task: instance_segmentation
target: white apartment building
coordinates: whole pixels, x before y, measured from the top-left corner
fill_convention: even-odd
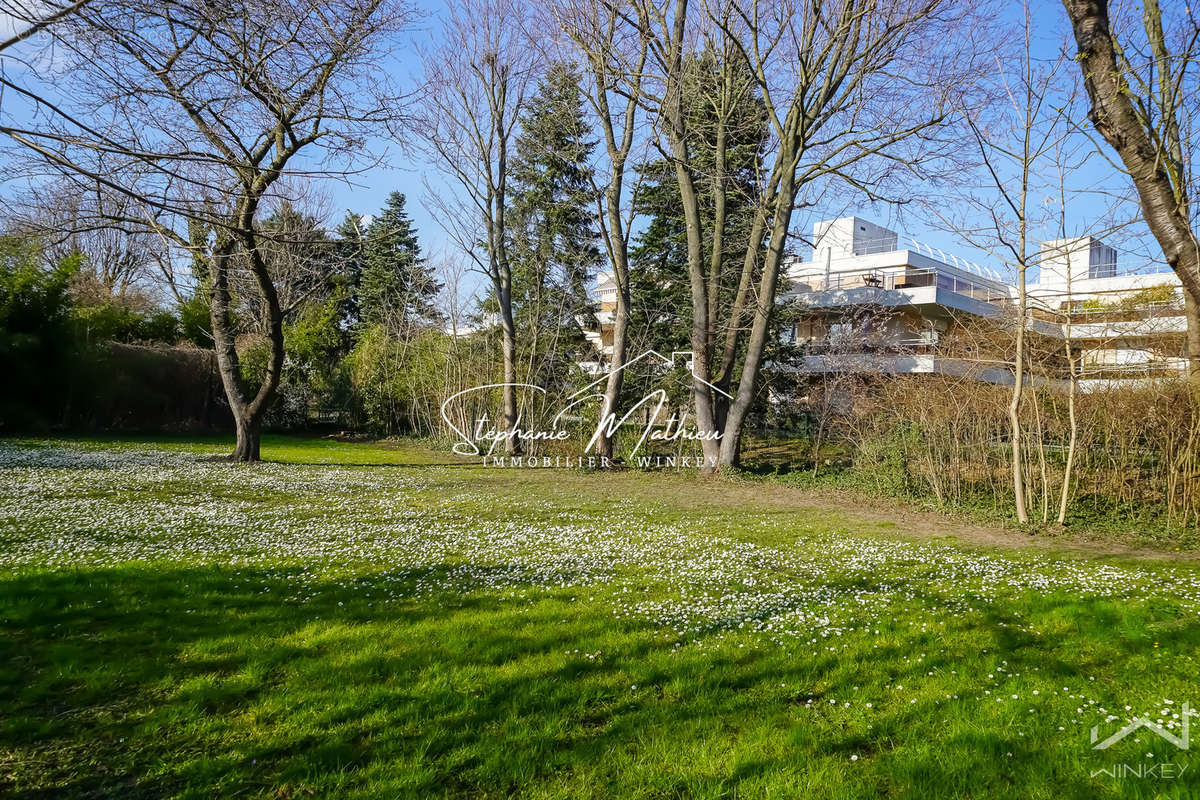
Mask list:
[[[780,301],[799,303],[804,319],[787,334],[804,350],[800,369],[815,372],[852,369],[897,374],[913,373],[966,374],[989,382],[1011,383],[1012,371],[947,354],[945,343],[973,319],[1014,313],[1017,290],[1012,281],[994,271],[854,216],[815,223],[811,258],[793,258],[785,273],[790,284]],[[1081,358],[1078,374],[1087,383],[1182,370],[1182,335],[1185,330],[1180,282],[1165,265],[1139,265],[1134,269],[1120,268],[1117,251],[1092,237],[1041,243],[1036,281],[1027,284],[1030,309],[1029,329],[1037,335],[1062,339],[1069,336]]]
[[[597,375],[605,372],[613,351],[613,321],[617,298],[617,287],[612,273],[608,271],[599,271],[593,293],[596,304],[595,318],[599,328],[594,330],[585,328],[584,336],[600,356],[600,360],[580,362],[579,366],[588,374]]]
[[[1121,267],[1117,251],[1091,236],[1042,243],[1040,253],[1040,278],[1030,289],[1036,318],[1059,323],[1059,335],[1082,343],[1082,374],[1122,377],[1186,370],[1182,341],[1186,331],[1182,288],[1177,275],[1164,264],[1143,264]]]
[[[1012,371],[1003,365],[987,365],[955,351],[954,337],[975,320],[1015,314],[1017,291],[1012,278],[856,216],[815,223],[810,258],[793,257],[785,267],[779,303],[797,303],[802,320],[784,334],[803,351],[797,368],[814,373],[851,370],[887,374],[936,374],[966,376],[994,383],[1012,383]],[[1186,330],[1180,281],[1165,264],[1122,265],[1116,250],[1092,236],[1042,243],[1027,288],[1030,309],[1028,325],[1033,334],[1064,342],[1070,336],[1082,387],[1094,387],[1116,380],[1184,371],[1183,336]],[[611,325],[617,291],[610,273],[600,272],[595,290],[599,329],[587,333],[603,360],[582,365],[592,372],[602,372],[612,347]]]

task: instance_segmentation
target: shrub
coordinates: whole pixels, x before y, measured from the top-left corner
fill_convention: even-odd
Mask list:
[[[41,265],[40,251],[35,241],[13,237],[0,237],[0,370],[4,377],[0,398],[0,428],[40,428],[60,422],[62,413],[69,403],[75,362],[78,349],[71,325],[68,287],[79,266],[79,257],[68,257],[49,270]]]

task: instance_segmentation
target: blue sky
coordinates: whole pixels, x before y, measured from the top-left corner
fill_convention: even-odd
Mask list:
[[[331,225],[336,225],[348,209],[367,215],[379,209],[390,192],[399,190],[408,196],[408,205],[426,254],[453,253],[453,248],[427,201],[430,190],[440,194],[455,192],[457,188],[416,154],[395,143],[378,140],[371,143],[371,151],[384,157],[380,165],[345,182],[327,181],[320,188],[327,199]],[[814,221],[846,211],[898,229],[936,247],[1000,269],[1001,265],[989,254],[970,247],[918,203],[902,208],[873,207],[854,198],[849,190],[834,193],[837,202],[825,209],[807,210],[794,219],[796,229],[808,231]],[[1125,190],[1127,179],[1115,173],[1102,157],[1094,156],[1066,179],[1071,193],[1067,205],[1068,234],[1085,233],[1105,212],[1102,190]],[[443,4],[422,0],[424,16],[397,42],[388,69],[392,79],[402,87],[413,89],[419,85],[421,69],[418,47],[436,37]],[[1035,32],[1035,57],[1045,62],[1056,59],[1064,46],[1074,53],[1062,5],[1051,0],[1032,0]],[[1122,261],[1142,261],[1149,255],[1159,255],[1140,227],[1135,227],[1109,239],[1123,252]],[[1002,13],[996,28],[1011,24],[1020,18],[1022,4],[1017,0],[1009,0],[995,4]],[[1078,67],[1067,62],[1062,73],[1063,81],[1078,82]],[[1039,204],[1058,203],[1048,191],[1035,199]],[[7,116],[21,112],[8,98],[3,111]],[[928,187],[918,186],[913,191],[928,191]],[[1084,146],[1082,134],[1076,136]]]
[[[435,169],[393,144],[387,146],[386,164],[354,178],[353,185],[333,184],[327,190],[338,218],[347,208],[366,214],[380,207],[389,192],[397,190],[407,194],[409,210],[420,232],[422,243],[427,253],[454,250],[427,203],[427,183],[436,192],[456,191]],[[917,202],[901,209],[881,205],[873,208],[864,200],[855,200],[848,192],[839,194],[834,215],[844,207],[852,213],[898,229],[930,245],[1003,270],[1003,266],[989,252],[972,248]],[[1069,236],[1092,232],[1109,204],[1102,193],[1125,190],[1126,179],[1113,171],[1104,158],[1094,155],[1068,176],[1067,228]],[[1062,4],[1048,0],[1034,0],[1031,11],[1034,22],[1034,57],[1044,63],[1053,62],[1066,47],[1069,56],[1074,49]],[[1107,236],[1122,252],[1122,262],[1133,265],[1159,253],[1140,225]],[[409,87],[419,80],[420,64],[415,48],[401,48],[393,76]],[[417,42],[436,36],[440,3],[424,3],[428,17],[416,26],[411,38]],[[1018,21],[1022,12],[1022,2],[999,2],[996,7],[1002,12],[998,27]],[[796,215],[795,228],[810,231],[812,222],[826,215],[817,210]],[[1060,73],[1064,82],[1076,83],[1079,78],[1077,65],[1065,62]],[[1057,192],[1041,191],[1033,202],[1058,208]],[[1081,134],[1075,134],[1078,146],[1089,149]],[[1127,216],[1132,216],[1137,210],[1127,206]],[[1057,233],[1048,229],[1044,235],[1048,239]]]

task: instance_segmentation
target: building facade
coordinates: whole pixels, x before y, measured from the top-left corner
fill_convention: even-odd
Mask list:
[[[799,320],[783,333],[800,351],[793,368],[813,374],[846,370],[889,374],[937,374],[969,377],[995,383],[1012,383],[1012,369],[1000,359],[980,354],[979,340],[989,323],[1016,322],[1018,290],[1011,276],[964,259],[856,216],[815,223],[810,257],[793,256],[785,265],[779,303],[794,305]],[[1064,356],[1050,380],[1066,379],[1072,367],[1083,388],[1103,386],[1112,381],[1183,373],[1186,367],[1183,338],[1186,330],[1180,281],[1167,266],[1151,264],[1121,265],[1118,251],[1092,236],[1041,243],[1027,282],[1027,330],[1045,352],[1061,350]],[[612,321],[617,289],[610,273],[600,272],[595,291],[599,328],[588,333],[600,359],[583,365],[589,372],[602,372],[612,352]]]
[[[793,258],[786,268],[787,287],[779,301],[797,305],[801,319],[787,334],[801,350],[798,369],[813,373],[854,370],[899,374],[925,373],[969,376],[990,382],[1011,383],[1012,369],[981,354],[982,322],[1015,321],[1018,291],[1011,278],[854,216],[815,223],[810,258]],[[1036,258],[1035,280],[1027,282],[1028,314],[1027,329],[1049,353],[1070,342],[1071,361],[1064,356],[1060,368],[1065,379],[1069,363],[1083,383],[1096,386],[1111,380],[1181,372],[1184,323],[1181,286],[1176,275],[1164,266],[1139,265],[1134,269],[1121,269],[1115,249],[1092,237],[1042,243]]]

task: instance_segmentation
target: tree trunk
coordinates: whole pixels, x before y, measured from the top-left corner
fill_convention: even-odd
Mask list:
[[[491,71],[495,96],[493,113],[493,129],[496,145],[495,185],[490,197],[491,226],[489,236],[493,274],[500,309],[502,330],[502,351],[504,364],[503,411],[506,429],[510,435],[505,439],[506,453],[518,456],[522,451],[521,443],[515,434],[518,421],[518,406],[516,393],[517,373],[517,342],[512,306],[512,274],[507,251],[507,161],[509,129],[506,124],[505,110],[508,87],[508,67],[499,68],[494,60],[488,65]]]
[[[708,346],[711,338],[708,329],[709,317],[707,283],[705,279],[700,202],[690,161],[683,101],[683,37],[687,7],[686,1],[676,4],[673,22],[672,48],[668,56],[667,81],[663,106],[667,123],[666,128],[685,221],[688,265],[692,304],[692,327],[690,340],[692,349],[692,381],[698,431],[702,434],[701,443],[704,460],[702,472],[711,474],[719,461],[722,445],[721,441],[705,434],[722,434],[717,426],[714,411],[714,398],[710,387],[711,373]]]
[[[1200,399],[1200,307],[1192,294],[1185,289],[1184,294],[1185,319],[1187,324],[1186,337],[1186,355],[1188,359],[1188,376],[1192,391],[1193,399]]]
[[[1019,524],[1028,523],[1028,516],[1022,471],[1022,432],[1019,413],[1022,398],[1024,371],[1026,283],[1025,267],[1019,267],[1018,288],[1018,314],[1014,366],[1014,383],[1010,401],[1007,409],[1011,432],[1011,469],[1014,494],[1014,501]]]
[[[1091,105],[1089,117],[1097,131],[1118,154],[1135,187],[1143,217],[1163,251],[1165,259],[1183,284],[1188,332],[1187,338],[1188,374],[1194,396],[1200,395],[1200,250],[1200,244],[1191,229],[1185,165],[1178,137],[1178,105],[1192,100],[1186,94],[1181,98],[1172,93],[1170,76],[1160,76],[1159,92],[1167,91],[1164,96],[1144,98],[1136,94],[1118,62],[1117,45],[1110,26],[1107,0],[1062,0],[1072,26],[1084,83]],[[1145,8],[1145,24],[1152,49],[1159,55],[1159,69],[1171,69],[1162,35],[1161,12],[1156,3],[1147,2]],[[1138,113],[1133,97],[1159,111],[1153,122]],[[1174,68],[1186,69],[1183,63]]]
[[[268,365],[263,381],[253,399],[248,401],[242,385],[240,365],[230,313],[231,297],[228,284],[229,262],[236,250],[236,244],[231,240],[214,243],[210,256],[211,262],[210,317],[219,374],[235,422],[236,444],[230,460],[236,462],[255,462],[260,460],[260,436],[262,420],[274,399],[280,380],[284,356],[282,317],[277,295],[255,250],[255,242],[251,237],[248,241],[247,249],[267,307],[269,316],[268,335],[270,350]]]
[[[610,118],[603,121],[612,169],[610,184],[606,193],[608,246],[617,294],[613,320],[613,347],[608,377],[601,406],[600,422],[603,431],[597,444],[597,455],[611,460],[614,456],[614,429],[611,434],[607,422],[609,415],[615,413],[621,391],[627,354],[627,335],[631,303],[631,293],[626,235],[620,206],[623,187],[623,175],[625,156],[629,149],[633,127],[632,117],[633,107],[631,102],[626,112],[625,133],[620,148],[616,143]]]
[[[584,4],[586,17],[572,17],[584,23],[578,27],[568,21],[568,33],[586,55],[593,80],[593,100],[611,171],[605,193],[605,212],[599,219],[612,268],[617,297],[612,324],[613,334],[612,355],[601,406],[600,423],[601,431],[596,454],[609,459],[614,457],[614,431],[610,432],[606,419],[615,412],[622,388],[627,352],[627,335],[631,303],[626,226],[621,209],[626,161],[634,142],[637,116],[641,101],[641,82],[649,45],[644,37],[639,37],[640,51],[631,72],[620,59],[613,60],[611,54],[619,51],[616,46],[621,10],[611,5],[594,18],[588,4]],[[625,100],[624,110],[615,114],[610,104],[610,93]],[[615,119],[622,120],[619,136]]]
[[[228,285],[229,260],[232,256],[234,249],[233,241],[218,241],[213,247],[211,254],[210,318],[218,369],[224,391],[235,421],[237,436],[237,445],[229,460],[249,461],[251,452],[257,460],[258,448],[243,447],[246,437],[244,432],[249,430],[246,408],[247,404],[241,386],[240,365],[230,315],[231,298]]]
[[[257,419],[251,418],[242,414],[235,415],[236,435],[237,439],[235,449],[229,459],[234,462],[256,462],[260,460],[261,421]]]
[[[779,272],[785,256],[786,241],[796,190],[793,175],[785,171],[779,184],[773,211],[771,236],[759,285],[758,297],[737,393],[730,407],[724,428],[719,457],[721,466],[737,467],[740,461],[740,439],[744,423],[757,392],[757,383],[763,355],[770,332],[770,323],[774,308]],[[781,163],[791,160],[793,151],[789,150],[778,157]]]
[[[1078,433],[1078,424],[1076,406],[1077,380],[1075,372],[1075,364],[1071,346],[1070,315],[1069,310],[1065,345],[1070,380],[1068,398],[1069,434],[1069,442],[1060,497],[1059,509],[1057,520],[1059,525],[1065,525],[1071,491],[1073,472],[1077,449]]]
[[[516,371],[516,343],[514,326],[510,315],[503,326],[502,335],[502,349],[504,365],[504,384],[502,396],[503,412],[506,431],[511,434],[516,431],[518,420],[518,413],[516,391],[517,376]],[[505,438],[506,453],[518,456],[522,451],[520,440],[514,434]]]
[[[708,318],[706,323],[707,335],[706,351],[716,357],[716,338],[721,305],[720,301],[722,268],[724,264],[724,238],[727,216],[726,155],[727,133],[724,119],[718,119],[716,141],[714,147],[714,165],[710,179],[712,184],[712,198],[711,247],[708,271]],[[718,417],[724,416],[719,407],[723,405],[718,398]]]
[[[739,284],[728,316],[720,374],[715,384],[725,391],[729,391],[736,363],[736,357],[744,318],[758,264],[760,249],[767,231],[768,209],[772,204],[778,183],[779,171],[774,170],[765,191],[759,200],[747,242]]]
[[[614,263],[614,278],[618,285],[616,307],[613,320],[613,353],[602,402],[600,418],[603,431],[597,443],[597,453],[603,458],[614,459],[614,436],[609,433],[608,419],[615,411],[623,383],[623,368],[626,358],[626,336],[628,327],[630,294],[627,267],[624,270],[624,278],[617,278],[617,269]]]

